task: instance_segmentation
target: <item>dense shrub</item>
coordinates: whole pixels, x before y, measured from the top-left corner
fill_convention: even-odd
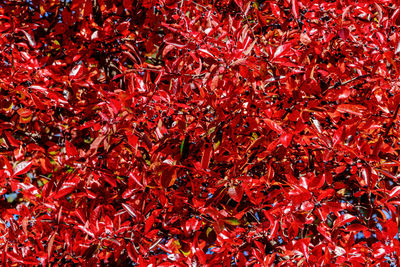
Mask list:
[[[400,6],[391,1],[296,1],[244,1],[240,0],[198,1],[77,0],[49,1],[0,1],[0,153],[0,251],[2,264],[86,264],[176,266],[199,266],[326,265],[331,263],[347,265],[398,264],[399,243],[398,238],[400,184],[398,180],[399,152],[399,95]]]

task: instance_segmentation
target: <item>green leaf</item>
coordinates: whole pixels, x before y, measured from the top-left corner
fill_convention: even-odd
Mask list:
[[[182,142],[180,147],[180,151],[181,159],[183,160],[187,158],[189,153],[189,135],[186,135],[185,139]]]
[[[222,220],[227,224],[235,226],[241,225],[240,224],[239,220],[234,217],[228,217]]]

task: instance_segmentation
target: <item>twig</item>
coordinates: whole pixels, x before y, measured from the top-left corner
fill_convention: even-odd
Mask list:
[[[368,76],[368,74],[364,75],[361,75],[353,78],[344,82],[338,83],[340,84],[335,84],[327,88],[323,93],[324,95],[328,90],[333,89],[337,87],[345,85],[354,81]]]
[[[199,4],[195,2],[191,2],[197,6],[199,6],[207,10],[209,10],[209,8],[200,4]]]
[[[124,75],[126,75],[126,74],[138,71],[138,72],[142,72],[148,70],[146,71],[162,72],[163,70],[164,69],[160,69],[142,68],[131,68],[133,69],[129,69],[123,72]],[[200,78],[206,75],[206,73],[196,74],[184,74],[169,72],[170,73],[164,72],[165,75],[173,75],[184,76],[188,76],[194,78]]]

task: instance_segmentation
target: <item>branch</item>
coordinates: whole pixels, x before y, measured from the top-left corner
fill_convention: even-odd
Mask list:
[[[365,75],[361,75],[353,78],[344,82],[339,82],[339,84],[337,84],[337,83],[327,88],[322,94],[324,95],[328,90],[333,89],[337,87],[345,85],[359,79],[364,78],[370,75],[367,74]]]

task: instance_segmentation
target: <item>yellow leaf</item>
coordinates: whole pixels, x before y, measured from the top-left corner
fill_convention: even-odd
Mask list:
[[[218,142],[213,144],[214,150],[215,150],[219,147],[220,143],[220,141],[218,141]]]
[[[229,218],[225,218],[224,221],[226,223],[230,225],[236,226],[241,224],[240,223],[239,220],[233,217],[227,217]]]

